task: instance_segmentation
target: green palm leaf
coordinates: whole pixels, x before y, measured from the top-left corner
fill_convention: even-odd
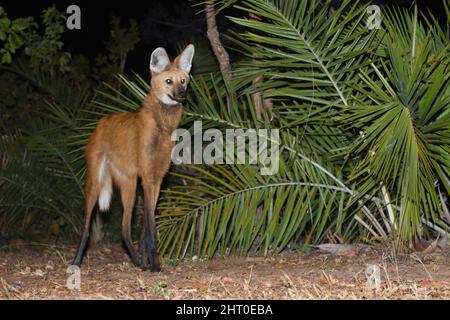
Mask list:
[[[449,87],[450,75],[449,44],[444,47],[440,41],[441,32],[427,28],[418,20],[416,7],[415,15],[411,15],[405,10],[386,10],[385,19],[385,27],[388,32],[383,43],[386,54],[379,64],[373,62],[371,72],[360,72],[365,85],[359,89],[366,97],[362,102],[348,108],[350,115],[344,120],[355,128],[362,130],[363,134],[354,142],[351,153],[362,155],[363,159],[352,177],[353,181],[359,181],[361,192],[365,194],[373,192],[384,185],[395,194],[395,202],[400,209],[399,225],[402,238],[407,239],[421,235],[422,231],[421,217],[436,219],[441,209],[438,189],[450,191],[449,178],[450,168],[449,148],[450,142],[450,94]]]

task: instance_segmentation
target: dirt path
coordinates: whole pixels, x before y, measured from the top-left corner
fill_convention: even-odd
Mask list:
[[[131,265],[121,246],[117,244],[108,244],[89,251],[82,266],[81,275],[81,290],[69,290],[66,286],[67,276],[67,266],[75,251],[75,246],[38,246],[20,245],[20,250],[13,252],[0,251],[0,299],[7,299],[375,299],[450,299],[450,249],[426,256],[412,255],[403,255],[396,258],[387,250],[364,247],[341,255],[332,255],[314,251],[308,254],[297,252],[288,252],[272,257],[251,257],[245,258],[229,257],[225,259],[217,258],[208,262],[200,261],[184,261],[176,266],[171,265],[166,261],[163,272],[156,274],[142,271]],[[366,268],[371,265],[379,266],[381,273],[381,285],[379,290],[367,290]]]

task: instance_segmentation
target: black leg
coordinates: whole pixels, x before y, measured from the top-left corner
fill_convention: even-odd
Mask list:
[[[134,247],[132,242],[131,231],[131,226],[133,209],[135,201],[136,185],[136,178],[126,180],[124,179],[120,180],[121,198],[123,209],[122,232],[122,238],[127,250],[134,265],[138,267],[140,266],[139,262],[138,255]]]
[[[157,251],[157,234],[155,218],[154,213],[154,208],[151,212],[149,221],[150,225],[149,228],[150,230],[148,238],[149,238],[149,251],[150,255],[149,257],[149,261],[151,268],[150,270],[153,272],[157,272],[161,271],[161,268],[159,258]]]
[[[90,227],[92,216],[92,214],[96,201],[97,194],[95,192],[91,192],[87,194],[85,206],[85,223],[82,236],[78,248],[77,253],[72,263],[74,265],[80,266],[82,261],[83,256],[87,243],[89,237]]]
[[[141,266],[143,270],[149,269],[153,272],[157,272],[161,271],[160,260],[157,251],[157,237],[155,217],[155,208],[157,196],[159,189],[152,186],[148,188],[144,187],[144,214],[142,226],[140,242],[142,255],[141,260]]]
[[[144,215],[142,221],[140,240],[141,261],[141,268],[142,270],[146,270],[149,268],[148,263],[148,249],[149,245],[147,240],[148,238],[149,231],[148,230],[148,219],[146,210],[144,207]]]

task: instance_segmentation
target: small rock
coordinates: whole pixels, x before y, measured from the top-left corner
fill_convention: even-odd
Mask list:
[[[20,283],[14,283],[8,286],[9,291],[10,290],[17,293],[18,292],[22,289],[23,289],[23,285]]]

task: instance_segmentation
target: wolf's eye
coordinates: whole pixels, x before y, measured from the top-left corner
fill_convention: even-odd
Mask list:
[[[173,83],[171,79],[166,79],[166,83],[168,84],[172,84]]]
[[[181,81],[181,84],[183,84],[185,83],[185,79],[181,79],[180,83]]]

